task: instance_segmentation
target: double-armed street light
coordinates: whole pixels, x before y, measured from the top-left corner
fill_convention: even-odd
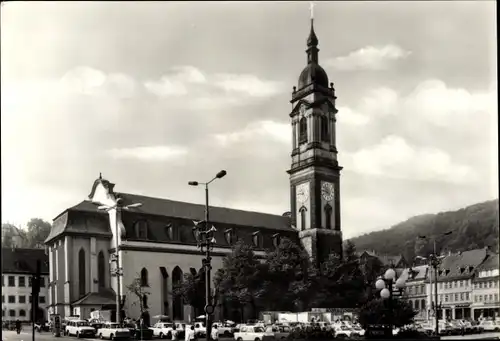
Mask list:
[[[440,237],[451,235],[453,231],[448,231],[448,232],[440,234],[435,238],[433,240],[433,252],[427,257],[418,256],[415,258],[423,260],[428,261],[430,266],[434,269],[434,274],[435,304],[433,305],[432,298],[432,274],[430,277],[430,282],[431,280],[430,287],[431,293],[430,298],[431,308],[433,307],[435,320],[435,333],[437,337],[439,334],[439,327],[438,304],[438,268],[444,256],[438,256],[436,248],[436,239]],[[423,239],[427,239],[427,236],[423,235],[419,235],[418,238]]]
[[[115,269],[111,274],[116,276],[117,280],[116,301],[116,322],[121,324],[121,307],[122,303],[121,290],[121,282],[120,278],[123,274],[123,269],[120,265],[119,258],[119,233],[118,220],[119,219],[115,218],[115,249],[114,260],[116,264]],[[112,206],[104,205],[98,207],[99,210],[104,210],[108,212],[111,210],[115,209],[118,211],[122,209],[128,210],[132,208],[136,208],[142,206],[142,203],[136,203],[124,206],[121,205],[122,198],[118,198],[115,205]]]
[[[209,181],[204,183],[195,181],[188,182],[188,184],[192,186],[205,185],[205,217],[204,221],[194,221],[195,226],[192,228],[195,232],[198,245],[202,253],[205,253],[205,258],[202,262],[205,272],[206,278],[205,282],[206,286],[205,288],[206,294],[205,316],[206,322],[206,340],[210,341],[211,333],[211,322],[210,320],[211,316],[214,312],[214,306],[212,303],[210,278],[211,270],[211,261],[210,252],[213,248],[216,242],[213,232],[216,232],[216,228],[209,223],[209,194],[208,185],[217,179],[224,177],[228,173],[224,170],[222,170],[217,173],[215,177]]]
[[[390,335],[392,338],[393,332],[393,305],[394,293],[393,288],[396,287],[401,293],[403,289],[405,289],[406,281],[403,277],[399,277],[396,281],[396,271],[390,267],[385,273],[385,274],[378,279],[375,284],[376,288],[381,291],[380,292],[381,299],[388,300],[389,316],[389,323]]]

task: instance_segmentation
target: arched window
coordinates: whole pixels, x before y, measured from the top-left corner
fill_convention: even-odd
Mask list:
[[[426,306],[426,304],[425,299],[422,299],[421,302],[420,306],[421,304],[421,310],[425,310]]]
[[[321,116],[320,119],[320,124],[321,140],[327,142],[331,141],[330,140],[329,129],[328,118],[324,116]]]
[[[148,281],[148,272],[146,268],[143,268],[141,271],[141,286],[145,287],[149,286]]]
[[[104,288],[105,286],[105,276],[106,272],[105,265],[105,260],[103,251],[100,251],[98,255],[98,278],[99,288]]]
[[[305,230],[306,226],[306,213],[307,209],[305,207],[301,207],[299,211],[300,213],[300,230]]]
[[[254,246],[258,248],[262,248],[263,246],[263,239],[261,234],[260,231],[259,231],[252,233],[252,237]]]
[[[328,204],[326,204],[324,208],[325,218],[325,228],[327,229],[331,229],[332,210],[332,207]]]
[[[415,310],[420,310],[420,305],[419,302],[420,304],[419,300],[416,300],[415,303]]]
[[[26,316],[26,311],[22,309],[19,311],[19,316],[22,317]]]
[[[78,261],[78,267],[79,274],[78,278],[79,286],[79,297],[85,296],[86,292],[86,265],[85,252],[83,248],[81,248],[79,252]]]
[[[174,296],[173,303],[173,319],[176,320],[183,320],[183,302],[181,297],[179,296]],[[176,288],[182,281],[183,274],[181,269],[177,266],[173,269],[172,276],[172,282],[173,288]]]
[[[148,309],[148,297],[145,293],[142,298],[142,304],[144,309]]]
[[[307,119],[304,117],[300,119],[299,124],[299,144],[301,144],[307,142]]]
[[[147,239],[148,237],[148,226],[147,221],[143,220],[142,220],[135,222],[135,229],[136,235],[138,239]]]

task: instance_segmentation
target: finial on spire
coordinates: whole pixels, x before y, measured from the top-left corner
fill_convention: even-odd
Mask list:
[[[102,174],[100,171],[99,175],[99,179],[102,180]]]
[[[310,7],[310,18],[312,22],[314,19],[314,2],[311,1],[310,4],[309,9]]]

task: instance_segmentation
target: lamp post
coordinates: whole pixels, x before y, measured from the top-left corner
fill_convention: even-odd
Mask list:
[[[209,221],[209,194],[208,185],[217,179],[224,177],[228,173],[224,170],[220,170],[214,178],[207,182],[203,183],[195,181],[191,181],[187,184],[191,186],[205,185],[205,220],[200,222],[196,221],[193,229],[197,234],[198,247],[200,248],[202,253],[204,252],[206,257],[202,262],[204,269],[205,267],[206,283],[205,291],[206,297],[205,313],[206,325],[206,340],[210,341],[211,333],[211,325],[210,318],[214,311],[214,306],[212,305],[211,288],[210,278],[211,274],[211,261],[210,252],[216,241],[212,234],[217,230],[214,226],[210,226]]]
[[[433,253],[429,255],[429,258],[425,257],[417,256],[417,258],[428,261],[430,266],[434,269],[434,275],[435,273],[434,280],[435,302],[434,306],[435,324],[435,332],[436,336],[439,336],[439,328],[438,305],[438,268],[440,264],[443,257],[445,256],[438,256],[436,249],[436,237],[433,241]],[[452,234],[452,231],[448,231],[448,232],[438,235],[438,238]],[[427,239],[427,236],[419,235],[418,238],[423,239]],[[432,293],[431,295],[431,308],[432,306]],[[432,282],[431,284],[431,291],[432,289]],[[432,281],[432,275],[431,278]]]
[[[394,300],[393,286],[395,286],[399,291],[403,290],[406,284],[406,280],[401,277],[396,280],[396,274],[395,269],[389,268],[382,277],[381,277],[376,281],[375,285],[378,290],[382,290],[380,292],[381,299],[388,300],[389,310],[389,322],[390,336],[393,337],[393,298]]]
[[[119,256],[119,236],[118,219],[115,219],[115,249],[114,260],[116,264],[115,270],[111,273],[116,275],[117,280],[116,301],[116,322],[121,324],[121,305],[122,301],[121,294],[121,282],[120,278],[123,274],[123,268],[120,267]],[[98,207],[99,210],[104,210],[108,212],[113,209],[119,210],[124,209],[136,208],[142,206],[142,203],[136,203],[124,206],[121,206],[120,203],[122,199],[118,198],[115,205],[111,206],[103,205]]]

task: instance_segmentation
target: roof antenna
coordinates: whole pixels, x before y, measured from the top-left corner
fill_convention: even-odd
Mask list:
[[[100,171],[99,176],[99,180],[102,180],[102,174]]]

